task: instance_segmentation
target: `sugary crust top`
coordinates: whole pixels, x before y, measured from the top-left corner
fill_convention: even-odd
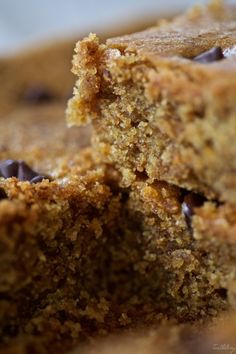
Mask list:
[[[125,74],[123,68],[132,66],[139,62],[145,64],[148,70],[152,68],[157,69],[160,76],[163,70],[164,76],[160,83],[163,87],[168,85],[168,90],[181,99],[188,102],[193,99],[193,93],[189,86],[192,81],[199,83],[193,90],[201,90],[202,85],[206,88],[206,92],[212,91],[217,95],[221,95],[226,89],[229,98],[235,90],[236,66],[236,6],[226,6],[222,1],[216,0],[206,7],[196,7],[170,21],[161,20],[157,26],[133,34],[108,39],[105,44],[100,44],[97,36],[92,34],[77,43],[73,60],[73,72],[79,78],[74,89],[74,97],[69,101],[67,116],[69,125],[85,125],[97,114],[96,98],[101,88],[101,78],[104,74],[104,68],[108,67],[114,71],[120,72],[121,79]],[[197,62],[191,59],[215,47],[222,47],[225,59],[212,62],[210,65]],[[165,74],[169,69],[178,75],[180,71],[188,83],[188,90],[184,89],[186,84],[182,79],[176,80],[175,74]],[[194,98],[199,95],[195,91]]]
[[[192,58],[213,47],[220,46],[223,50],[227,50],[226,55],[234,54],[232,49],[236,44],[236,7],[225,6],[222,2],[217,1],[204,8],[196,7],[181,16],[175,18],[171,21],[162,21],[156,26],[141,32],[121,37],[112,38],[107,41],[107,45],[112,48],[117,48],[125,52],[130,53],[135,52],[140,55],[154,60],[157,57],[170,57]],[[221,66],[223,61],[216,64]]]

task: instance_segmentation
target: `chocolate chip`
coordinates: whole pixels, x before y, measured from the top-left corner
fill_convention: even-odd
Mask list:
[[[7,199],[8,197],[4,189],[2,188],[0,188],[0,200]]]
[[[182,204],[182,210],[186,220],[187,225],[191,228],[191,225],[192,217],[194,213],[194,208],[202,206],[203,204],[206,200],[203,196],[195,193],[188,193],[184,198],[184,200]]]
[[[31,169],[24,161],[6,160],[7,161],[2,161],[0,164],[0,177],[8,178],[13,177],[17,177],[19,180],[24,181],[30,181],[30,183],[38,183],[42,181],[44,179],[49,179],[50,181],[50,177],[43,175],[40,174]]]
[[[4,178],[17,177],[18,169],[18,162],[13,160],[5,160],[0,163],[0,176]]]
[[[30,168],[24,161],[20,161],[18,167],[18,174],[17,176],[19,180],[24,181],[29,181],[35,177],[38,176],[38,173],[37,173]]]
[[[50,179],[48,176],[42,175],[39,174],[30,168],[24,161],[20,161],[19,163],[18,174],[18,179],[22,181],[30,181],[30,183],[38,183],[40,182],[44,179]]]
[[[215,47],[199,55],[192,59],[195,61],[201,63],[210,63],[212,62],[221,60],[225,58],[222,50],[221,47]]]
[[[29,103],[32,104],[36,104],[47,103],[53,100],[54,97],[50,91],[42,86],[35,86],[27,89],[24,95],[24,100]]]

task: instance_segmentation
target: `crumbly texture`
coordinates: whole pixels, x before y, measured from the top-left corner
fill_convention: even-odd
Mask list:
[[[235,108],[235,79],[236,75],[235,56],[236,34],[235,27],[236,9],[216,1],[207,8],[198,7],[184,15],[176,18],[172,21],[163,21],[157,26],[132,35],[110,39],[104,44],[99,44],[98,38],[92,34],[77,44],[73,61],[73,73],[79,77],[74,92],[74,97],[70,100],[67,112],[69,125],[83,125],[92,120],[94,128],[94,145],[103,160],[116,165],[123,175],[123,186],[131,186],[141,171],[151,180],[164,180],[176,185],[203,193],[209,197],[235,204],[236,196],[236,180],[235,176],[236,164],[236,147],[233,143],[236,129]],[[191,60],[196,56],[218,45],[223,49],[226,59],[214,63],[202,64]]]
[[[150,328],[157,328],[168,320],[177,323],[196,323],[200,326],[235,305],[235,278],[236,243],[232,231],[235,227],[235,210],[225,205],[218,207],[209,201],[195,211],[191,232],[181,211],[182,192],[179,188],[160,182],[150,185],[140,179],[130,192],[117,188],[117,174],[105,165],[100,165],[95,162],[89,149],[84,149],[76,158],[75,163],[67,163],[51,182],[46,181],[33,185],[28,182],[20,182],[14,178],[1,181],[0,188],[4,189],[8,197],[0,202],[0,266],[2,271],[0,278],[0,325],[1,337],[0,352],[29,354],[33,350],[40,354],[60,350],[63,354],[79,345],[102,336]],[[215,240],[214,224],[219,238]]]
[[[105,315],[109,308],[107,301],[102,294],[103,286],[98,287],[99,277],[95,275],[102,271],[107,255],[103,252],[108,234],[111,238],[119,216],[119,197],[112,194],[110,189],[105,182],[102,169],[87,169],[82,167],[80,173],[76,167],[74,172],[67,172],[62,180],[56,179],[52,182],[46,181],[33,185],[28,182],[20,182],[14,179],[8,179],[1,182],[1,187],[7,194],[8,198],[1,201],[0,206],[1,232],[1,271],[0,284],[1,298],[0,305],[2,351],[12,337],[33,335],[44,343],[46,353],[49,345],[55,350],[60,347],[62,352],[71,346],[81,336],[88,336],[94,329],[96,322],[103,323]],[[82,166],[88,166],[89,155],[85,154]]]
[[[163,313],[167,313],[169,318],[176,318],[181,322],[189,322],[216,316],[223,310],[235,308],[236,302],[235,282],[236,278],[235,266],[236,254],[235,231],[236,224],[235,209],[228,205],[220,205],[215,202],[205,201],[202,206],[194,209],[194,214],[191,219],[191,224],[188,223],[183,212],[183,195],[184,191],[165,182],[158,182],[150,184],[146,181],[138,179],[132,186],[127,204],[129,212],[133,219],[139,220],[139,230],[142,230],[140,246],[143,250],[143,261],[142,266],[153,289],[152,291],[154,295],[155,283],[157,287],[155,296]],[[158,276],[160,280],[158,285],[156,281]]]
[[[117,187],[121,176],[110,167],[97,161],[88,147],[78,153],[78,139],[82,148],[89,144],[89,133],[86,128],[66,128],[60,102],[36,107],[24,107],[1,118],[0,125],[4,131],[0,154],[0,158],[23,159],[38,172],[49,174],[54,181],[46,181],[33,185],[28,182],[20,182],[14,178],[1,181],[0,186],[7,194],[8,198],[0,201],[0,248],[1,258],[0,295],[0,310],[1,352],[6,353],[47,353],[51,350],[64,352],[90,339],[114,333],[156,326],[167,320],[178,322],[204,322],[235,305],[235,241],[234,236],[235,214],[234,207],[208,202],[194,213],[191,232],[182,212],[183,190],[163,182],[149,183],[141,173],[130,190]],[[214,237],[216,231],[218,236],[217,243]]]

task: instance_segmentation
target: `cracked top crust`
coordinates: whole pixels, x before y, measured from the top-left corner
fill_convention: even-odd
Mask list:
[[[175,18],[171,21],[160,21],[158,25],[144,31],[125,36],[108,39],[107,45],[112,48],[114,47],[126,52],[135,52],[140,55],[151,58],[155,61],[155,57],[168,57],[177,56],[185,58],[192,58],[212,47],[220,46],[225,50],[227,50],[226,54],[230,55],[229,49],[236,44],[236,7],[225,6],[221,0],[210,4],[207,8],[195,7],[183,15]]]

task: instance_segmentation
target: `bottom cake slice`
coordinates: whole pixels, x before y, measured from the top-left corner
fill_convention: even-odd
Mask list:
[[[102,169],[96,168],[87,171],[76,167],[74,172],[70,171],[65,177],[51,181],[47,180],[37,183],[26,181],[20,181],[15,178],[5,179],[0,182],[1,193],[0,212],[0,334],[3,353],[6,344],[14,337],[34,336],[37,343],[37,337],[45,342],[45,351],[49,352],[49,344],[53,350],[70,348],[75,340],[81,336],[85,337],[93,333],[100,323],[104,323],[104,317],[109,310],[109,305],[105,297],[104,279],[102,273],[106,267],[107,255],[105,251],[108,235],[111,239],[119,224],[120,198],[118,194],[113,194],[107,183]],[[88,165],[89,156],[84,153],[82,166]],[[8,161],[11,165],[17,161]]]
[[[118,189],[117,174],[112,169],[96,164],[89,149],[85,149],[72,160],[64,161],[63,169],[57,171],[57,176],[52,180],[45,179],[37,183],[22,181],[18,178],[2,179],[0,184],[2,199],[0,203],[0,295],[0,314],[1,348],[2,353],[29,353],[33,350],[40,354],[58,350],[66,352],[79,344],[104,335],[153,327],[167,320],[177,323],[202,323],[209,322],[223,311],[235,306],[236,246],[232,231],[235,227],[235,210],[226,205],[221,205],[162,182],[150,185],[142,177],[133,185],[132,190]],[[9,161],[0,163],[0,170],[3,175],[9,166],[16,165],[19,173],[22,162]],[[29,168],[24,167],[24,172],[30,175]]]
[[[168,320],[178,323],[199,323],[208,322],[222,312],[235,306],[236,249],[235,244],[235,209],[226,204],[220,204],[163,182],[149,183],[140,172],[131,189],[118,188],[120,176],[111,167],[98,163],[90,149],[86,148],[78,153],[78,136],[81,145],[85,147],[90,137],[87,130],[72,129],[68,130],[64,127],[61,106],[54,103],[46,106],[23,107],[0,118],[0,124],[3,132],[0,148],[0,255],[0,352],[15,354],[66,352],[81,344],[93,339],[110,334],[152,328]]]

